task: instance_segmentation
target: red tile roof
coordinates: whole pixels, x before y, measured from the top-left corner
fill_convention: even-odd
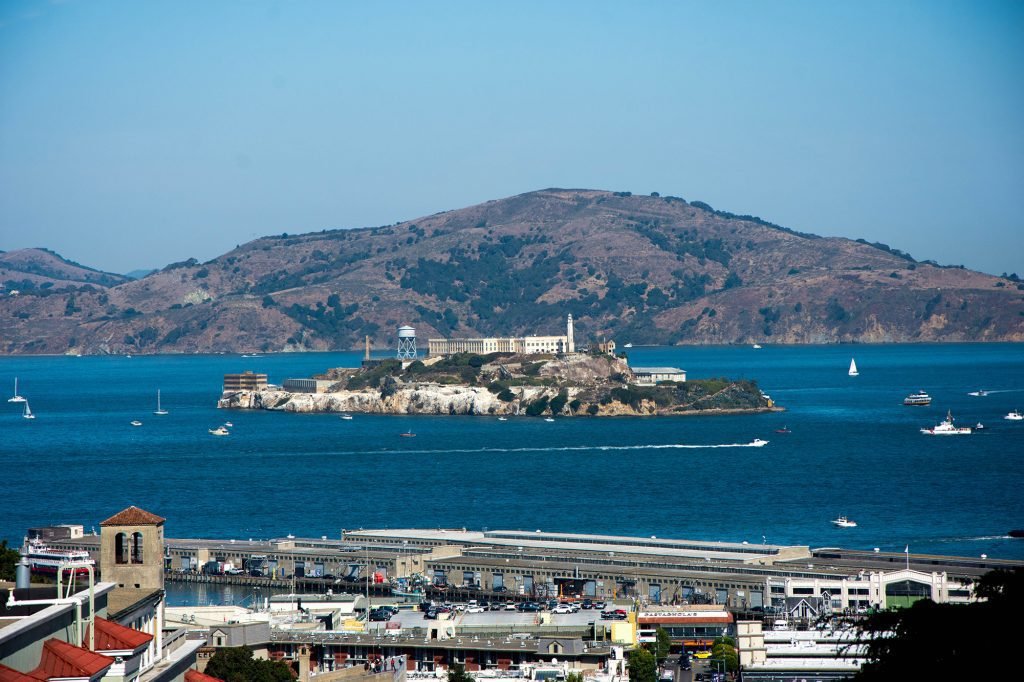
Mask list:
[[[98,652],[113,651],[134,650],[142,646],[148,645],[152,641],[153,636],[97,616],[95,620],[96,627],[95,646],[94,650]],[[88,642],[88,628],[85,641]]]
[[[82,677],[90,678],[106,671],[115,662],[112,658],[94,653],[86,649],[72,645],[57,639],[49,639],[43,643],[43,650],[40,665],[28,675],[44,680],[53,678]]]
[[[0,682],[40,682],[40,678],[34,677],[0,664]]]
[[[207,675],[196,670],[191,670],[191,669],[185,672],[184,678],[185,682],[225,682],[219,678],[218,678]]]
[[[165,519],[156,515],[131,505],[130,507],[101,522],[100,526],[126,526],[149,525],[160,525],[164,523]]]

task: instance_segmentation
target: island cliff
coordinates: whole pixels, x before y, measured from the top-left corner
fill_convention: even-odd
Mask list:
[[[626,360],[603,354],[523,355],[493,353],[488,355],[463,354],[403,364],[392,359],[359,369],[335,368],[316,378],[331,383],[325,393],[297,393],[273,387],[263,390],[225,393],[218,403],[218,408],[279,410],[293,412],[323,412],[380,414],[483,415],[588,415],[592,416],[700,414],[771,411],[777,409],[752,381],[732,381],[721,379],[663,382],[653,386],[639,386]]]

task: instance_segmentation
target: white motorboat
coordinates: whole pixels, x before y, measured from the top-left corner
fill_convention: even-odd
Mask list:
[[[754,349],[760,349],[763,347],[759,344],[755,343],[752,347]]]
[[[498,421],[507,421],[507,418],[503,416],[499,416],[501,417],[498,417]]]
[[[622,347],[627,348],[632,348],[633,346],[634,345],[630,342],[628,342]]]
[[[769,441],[763,440],[756,437],[749,445],[753,447],[762,447],[768,444]]]
[[[903,402],[904,406],[929,406],[932,400],[931,396],[922,390],[916,393],[912,393],[905,398]]]
[[[233,427],[233,422],[227,421],[223,424],[224,427],[231,428]]]
[[[142,422],[138,420],[133,420],[129,423],[134,427],[138,427],[142,426]]]
[[[978,397],[983,397],[987,396],[989,392],[983,389],[979,389],[978,391],[970,392],[969,391],[968,395]]]
[[[845,516],[839,516],[839,517],[831,521],[834,526],[845,528],[856,527],[857,523]]]
[[[29,404],[26,399],[24,402],[24,407],[23,418],[28,419],[35,419],[35,415],[31,411]]]
[[[1003,417],[1007,420],[1018,421],[1024,420],[1024,416],[1017,410],[1013,410]]]
[[[848,372],[849,376],[858,376],[859,374],[855,361],[855,359],[851,359],[850,366]]]
[[[553,418],[549,417],[544,419],[545,422],[553,422],[556,420]]]
[[[350,414],[342,414],[339,419],[346,420],[352,420],[353,416]]]
[[[208,429],[208,431],[211,435],[220,436],[225,436],[229,435],[229,431],[224,426],[220,426],[215,429]]]
[[[168,411],[162,408],[161,403],[161,394],[158,388],[157,397],[157,409],[152,413],[155,415],[167,415]]]
[[[921,428],[920,432],[927,435],[969,435],[974,431],[969,427],[958,427],[954,425],[954,419],[949,411],[945,419],[940,424],[930,428]]]
[[[981,430],[985,429],[985,427],[982,422],[978,422],[974,428],[974,430]]]
[[[26,402],[26,399],[18,394],[18,379],[19,378],[15,377],[14,388],[14,393],[12,397],[8,399],[8,402],[13,403]]]

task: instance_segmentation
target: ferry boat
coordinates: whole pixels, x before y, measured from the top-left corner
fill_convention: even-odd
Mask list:
[[[954,419],[949,411],[946,418],[940,424],[930,428],[924,428],[920,429],[921,433],[928,435],[969,435],[973,432],[971,427],[957,427],[953,424]]]
[[[845,516],[839,516],[838,518],[831,521],[832,524],[838,527],[847,528],[854,527],[858,526],[856,522],[849,519]]]
[[[84,550],[61,550],[49,548],[40,541],[34,539],[27,541],[22,553],[29,562],[31,572],[43,574],[56,575],[60,563],[76,562],[85,563],[95,567],[95,561],[91,559],[88,552]],[[74,570],[77,575],[85,575],[89,570],[85,567],[79,567]]]
[[[905,398],[903,402],[904,406],[925,406],[930,405],[932,398],[923,390],[916,393],[912,393]]]

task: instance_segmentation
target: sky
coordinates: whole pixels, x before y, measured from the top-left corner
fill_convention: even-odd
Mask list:
[[[208,260],[258,236],[388,224],[551,186],[677,195],[739,214],[752,214],[799,231],[884,242],[916,257],[996,273],[1024,271],[1024,3],[991,1],[559,2],[361,2],[0,0],[0,250],[44,246],[84,265],[121,273],[188,259]]]

